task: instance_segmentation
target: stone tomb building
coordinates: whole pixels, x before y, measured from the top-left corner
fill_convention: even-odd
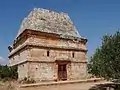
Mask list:
[[[87,68],[86,55],[87,51],[86,46],[87,39],[81,37],[78,32],[70,18],[66,13],[59,13],[52,11],[44,9],[39,8],[35,8],[35,9],[31,11],[29,15],[23,20],[19,31],[13,43],[13,44],[8,47],[10,52],[9,57],[10,61],[10,65],[13,66],[17,65],[18,67],[18,78],[19,80],[23,80],[24,78],[28,78],[33,79],[37,82],[44,81],[49,81],[70,80],[77,80],[83,78],[85,78],[87,74]]]

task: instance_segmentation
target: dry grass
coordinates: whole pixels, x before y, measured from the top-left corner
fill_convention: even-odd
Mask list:
[[[17,82],[15,81],[5,81],[7,82],[0,81],[0,90],[17,90]]]

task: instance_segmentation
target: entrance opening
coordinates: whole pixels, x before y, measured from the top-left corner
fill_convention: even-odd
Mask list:
[[[67,80],[67,69],[66,68],[67,64],[58,64],[58,79],[63,81]]]
[[[57,80],[62,81],[64,81],[68,79],[67,72],[68,72],[67,68],[67,64],[68,66],[70,62],[71,64],[70,60],[56,60],[56,64],[58,65],[58,73],[57,71],[58,76]]]

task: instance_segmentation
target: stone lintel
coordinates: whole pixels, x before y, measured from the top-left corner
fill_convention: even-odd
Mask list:
[[[10,64],[10,66],[15,66],[26,63],[28,61],[26,60],[27,61],[17,62],[19,63]]]
[[[39,61],[29,60],[25,60],[27,61],[19,62],[11,65],[9,66],[20,65],[28,62],[35,63],[56,63],[56,61],[46,61],[48,60],[44,61]],[[72,63],[85,63],[86,64],[88,62],[84,61],[80,60],[82,61],[69,61]]]
[[[71,40],[75,42],[77,41],[82,42],[85,44],[86,44],[87,40],[87,39],[80,37],[67,36],[69,37],[67,38],[61,37],[59,34],[51,33],[40,31],[35,30],[25,29],[16,39],[14,42],[14,44],[18,43],[20,39],[27,37],[25,38],[30,37],[33,35],[40,36],[50,37],[53,38],[51,37],[55,38],[67,40]]]

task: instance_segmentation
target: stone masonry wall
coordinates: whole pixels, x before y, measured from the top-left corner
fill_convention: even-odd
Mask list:
[[[19,65],[18,66],[18,80],[22,80],[26,77],[28,77],[28,63],[24,63]]]
[[[19,52],[16,51],[18,50],[24,46],[27,45],[35,45],[48,47],[63,48],[72,48],[86,50],[86,47],[83,43],[79,42],[70,41],[70,40],[67,41],[63,39],[58,39],[46,37],[40,36],[33,36],[35,35],[31,36],[30,38],[26,39],[26,41],[23,40],[23,43],[22,41],[17,43],[17,47],[16,48],[12,48],[14,49],[10,52],[10,55],[16,52],[18,53],[14,54],[11,58],[10,56],[10,65],[15,65],[26,60],[28,60],[29,56],[28,53],[30,53],[26,50],[25,49]],[[80,57],[83,62],[86,58],[85,59],[86,53],[84,52],[75,52],[75,58],[78,58],[77,61]],[[58,56],[60,55],[65,56],[66,54],[66,57],[70,57],[73,51],[59,51],[61,52],[56,55]],[[31,51],[32,55],[33,55],[39,56],[41,58],[43,58],[44,61],[44,58],[47,59],[45,58],[50,59],[46,57],[41,57],[44,56],[46,56],[46,53],[47,49],[45,52],[43,51],[40,52],[43,53],[44,52],[44,55],[40,56],[41,55],[41,54],[39,55],[36,53],[38,52],[40,53],[39,49],[38,51],[37,49],[33,54]],[[50,52],[53,52],[51,57],[55,57],[57,58],[55,54],[54,53],[54,52],[57,53],[57,51],[54,51],[50,50]],[[63,54],[66,53],[65,55]]]
[[[48,58],[47,53],[48,50],[46,49],[35,48],[31,48],[30,51],[30,56],[29,61],[32,61],[29,66],[29,71],[31,72],[29,72],[31,76],[35,78],[35,80],[56,80],[58,71],[57,70],[58,67],[56,65],[55,60],[61,60],[59,59],[63,58],[63,62],[65,58],[71,61],[71,63],[68,63],[67,68],[67,78],[68,80],[72,80],[84,78],[86,77],[87,70],[86,65],[86,57],[84,52],[75,52],[74,51],[75,55],[73,59],[72,54],[73,51],[56,50],[52,49],[52,51],[50,48],[49,53],[50,51],[49,56]],[[37,63],[32,63],[32,62],[36,62]]]
[[[63,48],[61,47],[66,48],[74,48],[86,50],[86,47],[83,42],[82,44],[80,41],[76,41],[72,40],[74,41],[69,40],[59,39],[52,38],[40,36],[34,36],[34,35],[29,38],[29,43],[34,45],[38,45],[52,47],[59,47]]]
[[[29,38],[25,39],[24,38],[20,40],[15,46],[14,48],[13,46],[13,48],[9,55],[10,55],[9,60],[10,58],[10,64],[11,66],[16,65],[23,62],[27,61],[29,56],[28,57],[29,53],[28,50],[25,49],[25,48],[19,51],[19,49],[20,49],[29,43]],[[11,55],[12,55],[12,56],[11,57]]]
[[[77,52],[79,51],[72,51],[62,50],[48,49],[33,48],[31,48],[29,52],[30,52],[29,55],[30,56],[28,60],[29,61],[40,61],[45,62],[43,61],[50,62],[55,62],[55,60],[67,59],[71,61],[78,62],[86,62],[86,59],[85,52],[79,52],[81,51]],[[47,56],[47,51],[49,51],[49,56]],[[74,56],[73,58],[72,54],[74,52]]]
[[[52,81],[57,79],[57,74],[56,70],[57,68],[55,63],[41,63],[29,62],[29,74],[28,74],[31,79],[32,77],[35,81],[39,82],[40,81]]]
[[[70,18],[67,14],[63,13],[59,13],[49,10],[38,8],[36,8],[32,11],[31,11],[29,15],[24,19],[22,23],[19,31],[16,38],[11,46],[9,46],[10,56],[10,64],[11,66],[16,65],[18,65],[18,69],[19,77],[20,80],[25,79],[23,78],[28,77],[32,78],[37,81],[56,80],[57,78],[57,71],[58,67],[56,63],[55,62],[56,60],[60,60],[64,61],[66,60],[70,62],[67,66],[67,72],[68,80],[75,79],[79,79],[82,77],[86,76],[86,53],[87,49],[85,44],[87,40],[85,38],[81,38],[81,37],[78,32]],[[49,51],[49,55],[47,55],[48,50]]]
[[[85,63],[71,63],[71,73],[72,71],[70,79],[71,78],[73,80],[77,80],[86,78],[87,74],[87,64]]]
[[[10,58],[10,64],[11,66],[19,64],[24,62],[28,60],[28,58],[29,52],[27,50],[23,50],[17,53],[11,57]]]
[[[57,69],[58,67],[55,62],[57,60],[68,60],[72,62],[67,65],[67,76],[68,80],[74,79],[78,80],[76,79],[84,78],[86,75],[86,63],[82,63],[85,62],[86,62],[86,52],[73,50],[69,50],[49,48],[31,47],[29,49],[25,49],[18,52],[10,58],[11,64],[11,65],[15,65],[19,64],[19,67],[18,65],[19,80],[21,80],[25,78],[26,77],[30,77],[37,81],[42,81],[57,80],[57,73],[58,73]],[[36,37],[31,37],[26,40],[25,43],[18,45],[15,50],[21,46],[26,43],[27,44],[37,45],[39,46],[44,45],[42,46],[48,45],[48,47],[54,47],[58,46],[58,48],[64,47],[68,48],[74,47],[80,49],[78,48],[82,48],[84,50],[86,49],[85,45],[80,42],[69,41],[58,39],[49,38],[40,36],[34,36]],[[47,56],[47,51],[49,51],[49,56]],[[28,61],[30,61],[25,63],[22,62]],[[73,54],[72,56],[73,52],[74,53],[74,57],[73,58]],[[24,63],[22,64],[19,63]]]

